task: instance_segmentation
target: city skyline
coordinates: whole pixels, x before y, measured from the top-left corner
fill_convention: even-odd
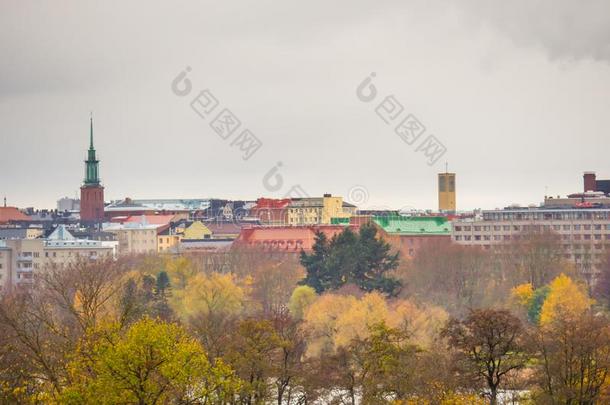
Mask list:
[[[281,198],[292,185],[300,185],[310,195],[347,195],[355,186],[365,190],[368,197],[361,207],[436,209],[436,175],[449,163],[449,171],[457,173],[457,210],[500,208],[515,203],[523,205],[542,203],[544,195],[564,195],[580,190],[582,171],[595,170],[601,178],[610,177],[605,152],[610,144],[605,108],[610,100],[609,31],[605,16],[610,14],[606,3],[594,2],[585,7],[569,2],[542,1],[530,6],[481,7],[475,0],[459,3],[410,1],[373,5],[359,2],[328,5],[317,2],[304,6],[277,5],[265,2],[255,5],[214,5],[186,3],[180,8],[133,5],[119,7],[115,4],[72,5],[72,12],[45,5],[10,4],[2,6],[0,42],[6,56],[0,64],[0,128],[2,148],[0,191],[10,206],[52,208],[59,198],[76,196],[83,179],[83,167],[88,139],[88,112],[94,111],[98,157],[106,201],[128,198],[225,198],[232,199]],[[210,121],[197,116],[189,104],[197,91],[208,88],[262,143],[262,148],[247,161],[210,127]],[[375,113],[378,101],[391,94],[448,149],[433,166]],[[194,94],[183,99],[172,92],[172,81],[188,67]],[[367,105],[356,96],[357,87],[373,73],[379,99]],[[262,179],[279,161],[284,188],[269,192]],[[522,18],[536,12],[540,21]],[[562,28],[566,20],[573,28],[568,32]],[[282,17],[268,20],[274,12]],[[308,23],[316,15],[318,24]]]

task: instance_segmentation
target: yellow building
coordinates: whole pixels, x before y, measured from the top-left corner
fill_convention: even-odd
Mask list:
[[[456,185],[455,181],[456,176],[455,173],[438,173],[438,189],[439,211],[444,212],[456,212]]]
[[[180,243],[182,239],[182,236],[177,234],[170,234],[168,230],[157,235],[157,248],[159,253],[168,251],[169,250]]]
[[[183,239],[192,240],[210,239],[212,235],[212,231],[200,221],[195,221],[184,230]]]
[[[303,198],[293,199],[287,209],[288,213],[287,218],[289,225],[306,225],[331,224],[331,218],[349,218],[354,214],[355,206],[344,203],[342,197],[334,196],[330,194],[324,194],[323,198]]]

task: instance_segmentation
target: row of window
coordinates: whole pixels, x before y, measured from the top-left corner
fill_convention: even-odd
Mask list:
[[[610,211],[559,211],[557,212],[483,212],[483,218],[486,220],[493,220],[497,221],[502,220],[506,221],[519,220],[601,220],[610,219]]]
[[[455,241],[482,241],[480,240],[489,241],[493,240],[496,241],[501,241],[520,240],[522,235],[455,235],[454,238]],[[604,239],[610,241],[610,234],[600,235],[602,234],[575,234],[571,235],[565,234],[561,236],[563,240],[600,240]]]
[[[552,230],[557,231],[565,231],[594,230],[598,231],[605,230],[610,230],[610,224],[575,224],[573,225],[565,224],[563,225],[492,225],[454,225],[453,229],[457,232],[463,231],[467,232],[472,230],[477,231],[518,231],[548,231]]]

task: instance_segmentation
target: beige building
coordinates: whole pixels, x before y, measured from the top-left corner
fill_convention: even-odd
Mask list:
[[[106,255],[111,256],[113,251],[112,247],[105,246],[99,241],[80,239],[75,238],[63,225],[59,225],[47,239],[5,239],[0,246],[0,284],[3,288],[31,280],[35,271],[42,269],[45,265],[53,263],[61,265],[66,264],[78,258],[85,258],[96,259]]]
[[[566,209],[518,208],[502,210],[483,211],[480,219],[464,219],[453,221],[452,238],[456,243],[468,245],[477,245],[490,250],[494,244],[504,243],[519,239],[522,233],[529,232],[554,232],[558,234],[561,242],[564,257],[574,262],[578,268],[586,275],[594,275],[597,267],[610,245],[610,209],[606,208],[592,209]]]
[[[118,252],[120,255],[133,254],[144,254],[157,253],[159,250],[158,242],[159,243],[158,235],[161,230],[168,226],[164,225],[149,224],[142,222],[119,224],[112,223],[106,226],[103,230],[115,234],[118,242]]]
[[[324,194],[323,198],[301,198],[293,199],[287,208],[287,217],[288,225],[292,225],[296,226],[305,225],[331,224],[331,218],[349,218],[355,214],[356,208],[353,204],[344,203],[342,197],[333,196],[330,194]]]

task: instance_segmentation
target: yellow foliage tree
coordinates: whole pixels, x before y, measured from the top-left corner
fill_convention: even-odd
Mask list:
[[[365,295],[362,299],[353,301],[351,306],[336,319],[336,332],[334,338],[334,348],[345,347],[355,339],[362,339],[367,337],[369,333],[369,327],[381,321],[389,319],[389,311],[384,297],[379,292],[373,292]]]
[[[417,305],[407,300],[401,300],[394,304],[390,312],[390,316],[387,322],[393,327],[399,327],[406,322],[408,331],[412,332],[411,341],[423,348],[432,348],[435,344],[440,331],[449,318],[448,313],[441,307],[430,305]]]
[[[566,275],[562,274],[552,281],[549,286],[550,290],[548,295],[542,307],[540,318],[540,325],[544,326],[551,323],[561,315],[561,317],[575,319],[583,314],[586,310],[590,308],[594,301],[588,295],[584,287],[578,284]]]
[[[299,286],[293,290],[289,302],[288,307],[292,315],[296,319],[302,319],[307,308],[316,300],[317,296],[314,289],[308,286]]]
[[[180,302],[174,301],[175,309],[181,316],[185,317],[201,314],[207,315],[214,314],[237,315],[242,311],[244,302],[244,294],[243,289],[236,284],[233,275],[229,274],[212,273],[210,276],[200,273],[188,280],[183,296],[179,297]]]
[[[179,403],[229,403],[241,386],[241,382],[230,368],[220,361],[211,363],[201,345],[187,334],[183,328],[175,324],[144,318],[133,324],[128,330],[121,332],[117,325],[107,325],[91,332],[68,365],[71,383],[62,393],[60,403],[69,404],[82,404],[86,403],[107,404],[127,403],[140,404]]]
[[[434,339],[448,318],[448,314],[442,308],[431,306],[418,306],[406,300],[398,301],[389,306],[382,295],[376,292],[372,292],[359,299],[353,296],[326,294],[322,295],[306,308],[304,316],[307,329],[311,332],[308,347],[308,355],[316,356],[325,351],[334,351],[340,347],[347,347],[354,339],[366,339],[369,335],[369,327],[383,321],[392,328],[400,328],[406,325],[409,331],[413,332],[413,341],[424,347],[431,347],[434,343]]]
[[[531,301],[534,295],[534,289],[531,283],[525,283],[515,286],[517,287],[512,288],[511,292],[511,296],[519,306],[527,307]]]

